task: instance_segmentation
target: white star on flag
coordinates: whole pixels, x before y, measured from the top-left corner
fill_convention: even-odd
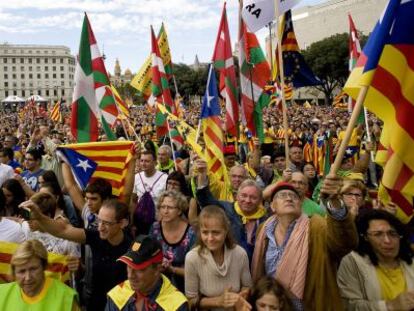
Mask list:
[[[80,159],[78,159],[79,163],[75,166],[78,167],[80,167],[84,169],[85,173],[88,169],[88,168],[92,168],[93,167],[88,164],[88,160],[83,161]]]
[[[352,154],[352,150],[349,148],[347,148],[346,151],[347,154],[350,155]]]

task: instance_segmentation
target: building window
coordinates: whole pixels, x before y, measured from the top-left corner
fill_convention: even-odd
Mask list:
[[[28,61],[29,64],[33,63],[32,62],[32,58],[29,58]],[[31,51],[30,50],[30,52],[31,52]]]
[[[61,95],[64,96],[65,96],[65,90],[63,88],[61,91]]]
[[[41,74],[39,72],[37,75],[37,79],[41,79]]]
[[[33,79],[33,74],[31,73],[29,73],[29,79]]]
[[[47,72],[45,75],[45,79],[48,79],[49,78],[49,74]]]
[[[48,59],[46,57],[44,60],[45,65],[46,64],[48,63]]]
[[[60,63],[63,64],[64,63],[64,59],[62,58],[60,58]]]
[[[23,67],[22,65],[20,68],[21,71],[24,71],[25,69],[24,65]]]
[[[33,82],[29,82],[29,87],[32,88],[33,86]]]
[[[24,58],[20,58],[20,63],[24,64]]]
[[[12,77],[14,79],[18,78],[17,77],[16,74],[13,74]]]
[[[16,59],[14,58],[12,58],[12,63],[16,63]]]
[[[40,64],[40,58],[36,58],[36,63],[39,64]]]
[[[55,89],[53,90],[54,96],[57,96],[57,89]]]
[[[64,71],[64,66],[60,66],[60,70],[63,71]]]
[[[61,81],[61,86],[64,87],[64,81]]]
[[[17,96],[17,91],[15,89],[13,92],[14,97],[15,96]]]
[[[41,71],[41,67],[39,66],[37,66],[36,69],[37,71]]]
[[[8,74],[4,74],[4,78],[5,80],[8,79]]]
[[[61,77],[63,80],[64,78],[64,74],[62,72]]]
[[[32,65],[31,67],[30,65],[28,68],[29,71],[32,71],[33,69]]]
[[[5,92],[5,97],[8,97],[9,95],[9,93],[7,89]]]
[[[49,90],[48,89],[44,92],[46,92],[46,96],[49,96]]]
[[[48,66],[45,66],[45,71],[48,71]]]
[[[4,82],[4,87],[7,88],[8,88],[8,82]]]
[[[25,77],[25,75],[23,74],[21,74],[21,79],[24,79]]]
[[[8,67],[6,66],[4,66],[4,71],[8,71]]]
[[[52,71],[56,71],[56,66],[53,66],[52,69]]]
[[[3,61],[6,65],[7,61],[7,58],[3,58]]]
[[[12,83],[13,87],[13,88],[17,88],[17,83],[15,82]]]
[[[53,73],[52,78],[56,79],[56,75],[57,74]]]
[[[25,97],[25,90],[22,90],[22,97]]]
[[[15,72],[16,70],[16,66],[12,66],[12,71]]]

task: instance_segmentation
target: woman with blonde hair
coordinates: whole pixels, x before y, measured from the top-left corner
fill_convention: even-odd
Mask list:
[[[245,300],[249,288],[252,284],[247,253],[244,249],[235,243],[231,235],[231,229],[229,221],[224,211],[218,206],[210,205],[203,208],[199,216],[197,232],[197,246],[187,254],[185,262],[185,293],[192,307],[203,309],[216,310],[224,310],[228,308],[237,308],[237,310],[249,310],[250,306]]]
[[[42,243],[36,240],[30,240],[21,244],[11,258],[11,265],[12,271],[15,281],[10,283],[0,285],[0,310],[59,310],[64,311],[79,310],[76,293],[74,290],[57,280],[45,276],[45,272],[48,262],[47,258],[48,254]]]
[[[161,244],[163,251],[163,265],[164,269],[163,273],[167,275],[171,281],[180,291],[184,291],[184,263],[186,254],[191,250],[195,242],[196,234],[194,230],[185,217],[183,217],[183,213],[187,210],[188,206],[187,198],[181,193],[173,190],[166,190],[160,194],[157,206],[159,221],[153,223],[149,231],[149,235],[153,237]]]
[[[344,179],[343,184],[340,190],[341,197],[345,205],[349,211],[351,215],[355,217],[358,215],[361,209],[364,209],[365,202],[365,198],[367,194],[367,189],[365,185],[361,181],[353,179]]]

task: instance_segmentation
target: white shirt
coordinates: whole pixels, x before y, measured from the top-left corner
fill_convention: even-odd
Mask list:
[[[0,221],[0,241],[10,242],[13,243],[23,243],[26,239],[26,237],[23,229],[21,224],[15,221],[2,217]]]
[[[1,163],[0,164],[0,186],[8,179],[10,179],[14,177],[14,171],[12,167],[8,165]]]
[[[50,234],[45,232],[35,231],[31,231],[27,221],[22,223],[22,227],[26,235],[27,240],[33,240],[35,239],[40,241],[44,246],[48,252],[64,255],[68,255],[77,257],[81,257],[80,244],[71,241],[56,237]]]
[[[138,202],[145,191],[149,191],[153,199],[155,204],[156,204],[160,195],[162,191],[164,191],[166,187],[166,183],[168,175],[157,170],[154,175],[150,177],[146,177],[144,172],[137,173],[135,176],[135,180],[134,184],[133,193],[137,193]],[[155,184],[155,182],[158,178],[158,180]]]

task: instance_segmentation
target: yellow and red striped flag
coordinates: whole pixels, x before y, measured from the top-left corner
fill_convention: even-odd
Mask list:
[[[59,100],[53,107],[50,113],[50,119],[55,122],[61,122],[62,120],[61,106],[61,102]]]
[[[414,14],[414,1],[391,0],[387,3],[386,8],[371,34],[359,58],[355,68],[352,72],[344,88],[347,93],[355,99],[362,86],[367,87],[364,105],[384,121],[384,128],[383,133],[389,137],[383,145],[387,150],[387,159],[384,165],[384,172],[381,183],[380,195],[386,191],[393,202],[397,204],[401,213],[396,215],[406,223],[413,215],[414,179],[414,124],[410,118],[414,113],[414,99],[412,91],[414,84],[414,29],[414,22],[412,18]]]
[[[226,166],[224,162],[224,153],[223,155],[224,142],[223,127],[220,118],[220,107],[219,103],[215,72],[213,66],[210,65],[207,82],[206,91],[203,99],[200,119],[201,117],[203,131],[203,135],[206,147],[205,150],[205,157],[207,162],[208,170],[214,174],[215,174],[218,179],[224,181],[227,185],[228,178]]]
[[[65,283],[69,282],[70,276],[67,264],[67,256],[48,252],[48,265],[45,272],[47,276],[57,279]],[[18,248],[19,244],[0,241],[0,283],[6,283],[10,281],[12,277],[11,267],[10,263],[12,256],[16,250]]]
[[[89,182],[97,178],[102,178],[111,183],[113,195],[120,197],[122,197],[126,178],[128,171],[128,165],[133,155],[133,142],[129,141],[108,141],[104,142],[98,142],[86,143],[63,145],[58,148],[59,151],[67,153],[66,149],[74,151],[82,156],[82,158],[73,157],[74,162],[68,161],[70,166],[76,180],[76,174],[85,170],[85,174],[92,165],[95,169],[90,178]]]
[[[118,112],[118,117],[119,119],[121,114],[122,115],[126,117],[128,117],[130,116],[129,111],[129,107],[125,101],[124,102],[116,89],[113,85],[111,85],[111,89],[113,93],[116,105],[117,105],[119,113]]]

